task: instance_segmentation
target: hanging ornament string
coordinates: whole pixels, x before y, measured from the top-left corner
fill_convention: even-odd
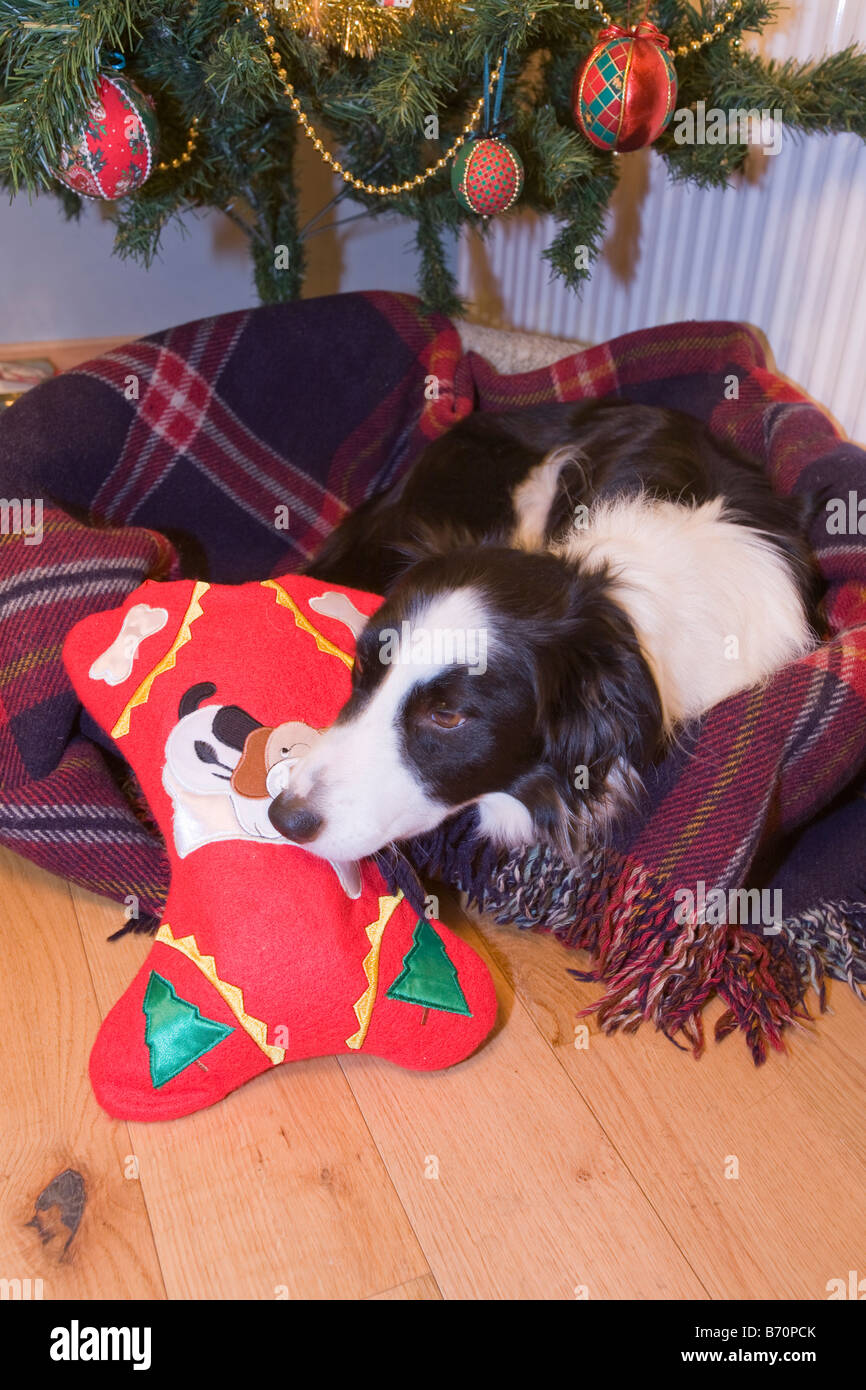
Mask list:
[[[519,198],[524,183],[524,169],[519,154],[498,134],[507,59],[507,43],[497,66],[498,75],[491,123],[490,99],[493,83],[491,79],[488,52],[484,54],[483,80],[484,84],[482,132],[471,137],[457,153],[451,168],[451,189],[462,208],[486,219],[508,210]]]
[[[672,55],[678,58],[685,57],[711,44],[725,32],[735,21],[743,5],[743,0],[727,0],[727,3],[718,21],[699,38],[680,45],[672,51]],[[606,10],[601,0],[593,0],[593,6],[605,27],[616,32],[617,36],[631,33],[630,29],[617,24]]]
[[[499,125],[505,80],[508,50],[507,41],[503,46],[501,58],[492,79],[490,74],[489,55],[485,50],[484,59],[484,72],[483,119],[482,128],[485,135],[495,134]],[[491,126],[490,103],[490,97],[494,84],[496,88]]]
[[[385,197],[407,192],[422,185],[445,168],[473,133],[480,118],[491,89],[499,80],[503,59],[500,60],[485,87],[485,94],[477,102],[469,119],[446,153],[415,177],[398,184],[389,185],[368,183],[352,174],[329,152],[306,114],[293,86],[288,80],[288,75],[281,56],[276,50],[276,41],[270,30],[270,20],[263,0],[254,0],[252,7],[262,30],[277,77],[302,129],[324,162],[330,166],[345,183],[366,194]]]
[[[482,128],[485,135],[490,135],[490,74],[489,55],[487,50],[485,50],[483,62],[483,117]],[[504,72],[506,53],[504,49],[502,57],[502,68]]]

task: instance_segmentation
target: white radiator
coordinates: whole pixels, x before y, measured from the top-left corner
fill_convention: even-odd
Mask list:
[[[761,159],[756,179],[725,189],[703,190],[667,180],[664,162],[650,150],[621,157],[621,180],[610,212],[604,253],[580,296],[553,279],[542,253],[556,232],[554,220],[520,212],[494,222],[486,239],[466,232],[459,245],[459,287],[481,322],[596,343],[628,331],[688,318],[741,320],[765,333],[779,369],[828,409],[852,440],[866,442],[866,146],[855,135],[796,137],[786,129],[780,155]],[[766,56],[806,58],[856,42],[866,45],[866,0],[791,0],[775,28],[755,42]]]

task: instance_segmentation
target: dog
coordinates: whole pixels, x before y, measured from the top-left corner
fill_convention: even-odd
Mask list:
[[[328,539],[307,570],[321,580],[384,593],[385,602],[358,634],[351,695],[335,723],[285,778],[267,812],[278,833],[333,861],[353,860],[432,829],[463,807],[477,807],[479,834],[504,847],[547,843],[570,863],[609,840],[617,826],[640,807],[645,774],[682,728],[731,695],[769,679],[779,668],[811,651],[820,634],[818,573],[805,538],[807,510],[802,501],[775,496],[759,464],[713,436],[699,420],[678,412],[610,398],[471,416],[429,446],[400,484],[360,506]]]

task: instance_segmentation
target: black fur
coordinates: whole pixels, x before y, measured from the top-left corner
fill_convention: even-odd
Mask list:
[[[452,528],[467,540],[505,542],[516,521],[510,494],[551,449],[568,446],[580,451],[580,465],[564,467],[547,534],[552,540],[567,530],[576,505],[642,490],[661,499],[700,503],[722,495],[738,522],[768,534],[794,568],[811,621],[817,630],[821,588],[815,563],[804,537],[810,499],[776,496],[760,464],[713,435],[701,421],[684,413],[610,397],[596,401],[553,404],[498,413],[475,412],[425,449],[415,466],[393,488],[372,498],[347,517],[323,545],[305,572],[328,581],[387,595],[406,568],[406,552],[417,538]]]
[[[610,577],[549,553],[516,551],[508,542],[516,522],[512,491],[550,451],[567,445],[579,455],[562,469],[545,536],[552,543],[570,531],[577,505],[642,492],[659,499],[697,504],[722,496],[733,519],[764,534],[787,558],[814,630],[820,631],[817,570],[805,539],[806,503],[776,496],[759,464],[712,436],[702,423],[684,414],[611,398],[600,401],[551,405],[505,413],[472,415],[426,449],[417,464],[395,488],[360,507],[331,536],[307,570],[321,580],[379,592],[388,597],[360,636],[352,693],[337,722],[351,721],[368,700],[387,669],[379,658],[382,632],[417,620],[430,599],[466,587],[479,594],[490,624],[490,648],[507,652],[507,660],[490,660],[483,675],[457,664],[410,688],[398,713],[402,755],[431,799],[451,811],[491,792],[508,792],[529,811],[537,836],[570,857],[601,837],[637,803],[644,772],[663,748],[661,699],[629,618],[611,596]],[[459,711],[464,718],[456,728],[439,728],[431,714],[436,710]]]
[[[608,596],[605,571],[586,574],[552,554],[519,554],[500,546],[449,549],[443,556],[423,558],[410,569],[360,635],[351,698],[338,717],[338,723],[353,720],[388,670],[378,658],[385,632],[413,624],[430,598],[471,585],[491,615],[490,652],[507,651],[507,661],[490,660],[483,674],[458,664],[411,688],[398,714],[403,755],[430,796],[452,808],[490,792],[507,792],[522,802],[532,815],[540,837],[569,855],[584,844],[590,825],[596,831],[628,808],[641,787],[637,769],[646,766],[662,745],[662,714],[656,687],[626,615]],[[461,711],[467,718],[459,728],[442,730],[429,721],[430,710],[440,706]]]

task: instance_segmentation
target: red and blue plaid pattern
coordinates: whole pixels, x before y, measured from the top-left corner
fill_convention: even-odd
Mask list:
[[[219,582],[237,582],[300,567],[346,510],[400,476],[427,442],[472,409],[497,409],[608,394],[687,410],[763,461],[780,491],[843,496],[863,486],[866,454],[842,440],[825,414],[769,369],[755,335],[736,323],[683,323],[627,335],[532,373],[504,378],[476,354],[462,355],[456,329],[405,295],[344,295],[200,320],[118,349],[29,392],[0,419],[0,465],[5,495],[49,499],[40,546],[6,534],[0,545],[0,841],[54,872],[120,900],[135,893],[145,912],[159,915],[167,880],[166,856],[147,816],[78,707],[59,659],[68,628],[86,613],[115,606],[145,578],[191,574]],[[819,516],[811,539],[826,577],[832,640],[766,684],[722,703],[660,767],[651,784],[652,812],[582,881],[543,855],[529,875],[519,857],[493,862],[458,825],[417,849],[419,855],[496,911],[520,878],[522,896],[511,916],[594,952],[594,975],[608,986],[598,1013],[605,1027],[634,1026],[644,1018],[699,1045],[701,1009],[714,991],[730,1006],[721,1030],[742,1027],[758,1059],[802,1007],[804,971],[817,968],[802,942],[734,926],[701,933],[673,921],[674,892],[683,885],[740,886],[759,855],[781,854],[787,837],[819,815],[866,767],[866,541],[859,535],[829,536]],[[847,936],[836,954],[856,989],[863,977],[861,957]]]

